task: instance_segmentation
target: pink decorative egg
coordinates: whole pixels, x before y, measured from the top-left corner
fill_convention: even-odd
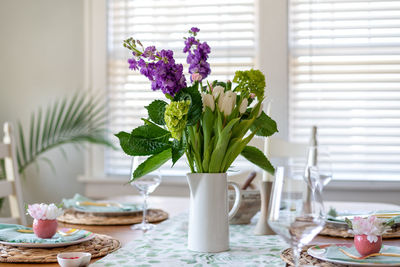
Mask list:
[[[382,245],[382,236],[378,236],[378,238],[377,242],[371,242],[367,239],[367,235],[355,235],[354,238],[354,246],[361,256],[364,256],[369,255],[373,253],[379,253],[381,249]]]
[[[33,224],[33,230],[36,236],[40,238],[46,239],[47,238],[52,238],[55,234],[57,231],[58,223],[56,219],[52,220],[40,220],[34,219]]]

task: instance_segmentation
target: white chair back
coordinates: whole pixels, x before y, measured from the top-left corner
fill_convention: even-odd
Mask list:
[[[4,197],[8,197],[10,207],[11,217],[7,218],[0,218],[0,222],[7,223],[19,223],[27,226],[27,221],[25,216],[25,212],[23,203],[22,190],[21,182],[18,170],[16,150],[15,142],[13,134],[13,130],[10,123],[4,123],[4,132],[3,143],[0,143],[0,159],[4,159],[5,163],[5,168],[6,180],[0,180],[0,198]]]

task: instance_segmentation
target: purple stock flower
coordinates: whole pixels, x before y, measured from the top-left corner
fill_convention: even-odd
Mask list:
[[[137,66],[140,68],[140,73],[148,78],[151,82],[151,86],[152,90],[162,90],[163,93],[173,96],[183,88],[186,87],[186,82],[185,78],[183,74],[183,68],[182,64],[175,64],[175,61],[173,57],[173,52],[170,50],[162,50],[157,53],[155,47],[147,47],[141,57],[137,62]],[[154,60],[150,62],[146,62],[145,59],[149,59],[153,58],[154,56]]]
[[[129,68],[132,70],[137,70],[138,68],[138,62],[135,60],[137,59],[131,58],[129,60],[128,58]]]
[[[188,53],[187,58],[187,62],[189,65],[189,74],[199,73],[204,80],[211,72],[210,64],[207,62],[208,54],[212,51],[206,42],[201,43],[198,39],[197,41],[193,36],[185,39],[185,46],[183,50],[184,53]],[[196,28],[192,28],[191,31],[195,33],[196,31],[193,31],[193,29],[197,29],[197,32],[200,30]],[[190,81],[194,82],[193,81],[192,76]],[[192,52],[192,47],[194,48]]]
[[[196,27],[192,27],[191,30],[193,33],[196,33],[200,31],[200,29]]]
[[[156,50],[155,46],[150,46],[146,48],[143,53],[143,57],[147,58],[151,60],[155,60],[155,56]]]

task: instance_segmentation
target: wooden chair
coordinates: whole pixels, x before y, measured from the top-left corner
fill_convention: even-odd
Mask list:
[[[5,163],[5,168],[6,180],[0,180],[0,197],[8,197],[10,207],[11,217],[7,218],[0,218],[0,222],[5,223],[19,223],[27,226],[27,221],[25,216],[25,212],[23,203],[22,190],[21,184],[16,157],[16,148],[12,130],[10,123],[4,123],[4,132],[3,143],[0,143],[0,159],[4,159]]]

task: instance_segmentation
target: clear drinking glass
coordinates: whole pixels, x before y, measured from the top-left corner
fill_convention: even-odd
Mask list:
[[[271,195],[268,218],[268,222],[272,230],[282,237],[291,247],[293,251],[293,255],[295,266],[299,266],[299,257],[302,247],[307,244],[322,230],[325,223],[325,215],[320,190],[308,190],[307,187],[312,188],[312,185],[307,183],[304,177],[304,171],[302,168],[286,167],[277,167],[275,178]],[[312,176],[317,175],[314,169],[311,173]]]
[[[328,146],[310,146],[308,149],[308,158],[312,155],[316,155],[316,160],[315,158],[316,163],[314,167],[318,169],[319,174],[319,178],[316,185],[318,189],[322,192],[323,188],[331,181],[332,177],[332,163],[330,151]]]
[[[156,170],[132,182],[131,185],[135,187],[143,197],[143,218],[141,223],[131,226],[131,229],[135,230],[139,230],[146,231],[153,229],[156,225],[148,223],[146,218],[147,214],[147,203],[148,195],[152,193],[158,187],[161,182],[161,172],[158,170]],[[138,156],[139,157],[133,157],[132,162],[132,173],[141,163],[145,161],[146,157],[142,157]]]

